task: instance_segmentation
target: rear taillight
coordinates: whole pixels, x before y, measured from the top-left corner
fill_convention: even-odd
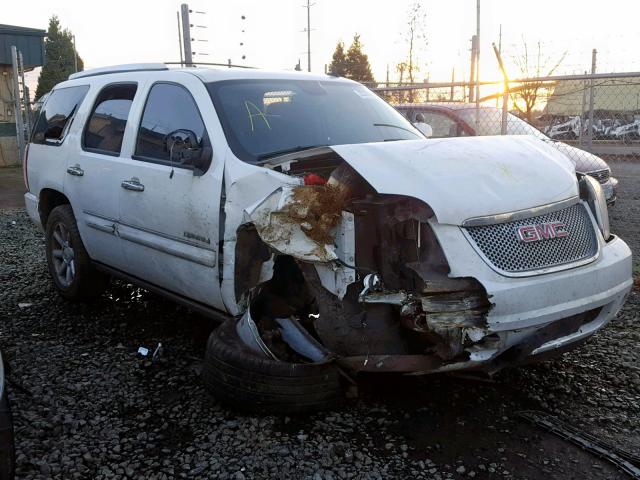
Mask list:
[[[29,192],[28,171],[28,163],[29,145],[31,144],[27,144],[25,150],[25,152],[23,160],[23,176],[24,182],[27,192]]]

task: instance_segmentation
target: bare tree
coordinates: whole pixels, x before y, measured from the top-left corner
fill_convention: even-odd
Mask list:
[[[523,38],[523,49],[520,55],[512,56],[513,62],[518,69],[518,75],[525,78],[539,78],[542,76],[550,76],[554,73],[564,60],[567,54],[567,51],[561,54],[559,58],[554,63],[551,56],[543,56],[541,50],[541,44],[538,40],[537,47],[537,54],[532,59],[529,52],[530,49]],[[540,80],[525,82],[521,84],[512,91],[512,100],[514,105],[526,118],[530,124],[533,120],[533,112],[541,95],[547,90],[548,83]]]
[[[426,11],[419,0],[414,0],[411,4],[408,11],[407,31],[405,33],[405,39],[408,49],[407,57],[404,63],[407,76],[410,83],[414,83],[416,74],[419,70],[419,65],[417,57],[417,53],[426,46],[427,42],[426,27]],[[414,99],[414,90],[409,90],[408,96],[411,103]]]
[[[399,83],[401,86],[404,80],[404,76],[407,69],[407,63],[405,62],[401,62],[396,65],[396,70],[399,75]],[[405,98],[404,92],[400,91],[397,92],[397,97],[396,99],[397,103],[404,103],[404,96]]]

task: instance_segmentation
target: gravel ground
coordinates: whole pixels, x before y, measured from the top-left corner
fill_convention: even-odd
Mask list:
[[[505,371],[489,382],[442,376],[405,378],[393,376],[364,379],[360,399],[350,401],[340,410],[299,417],[242,415],[222,407],[204,391],[198,376],[206,339],[213,324],[157,296],[121,282],[114,282],[105,296],[92,304],[74,304],[62,300],[53,290],[46,270],[43,238],[29,222],[23,210],[0,210],[0,345],[11,363],[10,390],[16,421],[18,475],[20,479],[192,478],[361,479],[400,478],[435,479],[455,478],[614,479],[627,477],[597,458],[520,420],[515,413],[526,408],[546,411],[632,452],[640,453],[640,363],[638,353],[640,291],[634,290],[620,316],[579,350],[545,364]],[[635,251],[640,251],[640,164],[617,162],[611,166],[621,182],[620,200],[612,212],[613,230],[625,238]],[[159,342],[164,346],[158,360],[152,363],[136,354],[139,345],[154,349]]]

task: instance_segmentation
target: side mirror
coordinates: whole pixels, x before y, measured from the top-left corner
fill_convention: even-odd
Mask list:
[[[165,138],[165,142],[166,148],[169,152],[171,162],[181,165],[188,165],[193,167],[193,175],[200,176],[204,174],[211,162],[212,154],[212,149],[209,147],[202,147],[198,141],[196,134],[192,131],[187,129],[178,129],[168,134]]]
[[[424,136],[428,138],[432,136],[433,136],[433,131],[432,127],[428,124],[423,122],[417,122],[413,124],[415,128],[419,130]]]
[[[166,148],[169,151],[170,161],[180,165],[193,165],[193,160],[199,156],[201,152],[201,148],[196,135],[193,131],[185,129],[181,129],[170,132],[165,138]]]

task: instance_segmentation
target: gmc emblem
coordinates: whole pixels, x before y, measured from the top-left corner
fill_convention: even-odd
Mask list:
[[[516,233],[519,241],[527,243],[557,238],[569,237],[569,233],[566,229],[566,225],[561,222],[554,221],[550,222],[546,222],[538,224],[534,224],[521,226],[516,229]]]

